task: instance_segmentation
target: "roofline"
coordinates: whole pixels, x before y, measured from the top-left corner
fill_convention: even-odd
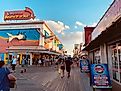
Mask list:
[[[95,28],[99,25],[101,21],[105,16],[106,14],[115,2],[117,0],[114,0],[111,5],[110,5],[106,11],[100,19],[95,27]]]
[[[55,34],[46,23],[45,21],[29,21],[25,22],[12,22],[14,23],[8,22],[0,23],[0,26],[7,25],[22,25],[35,24],[44,24],[49,30],[53,35],[54,33],[55,38],[62,44],[62,43],[59,39]]]
[[[58,41],[62,44],[62,43],[59,39],[55,34],[46,23],[47,22],[44,22],[45,26],[52,32],[50,33],[53,33]]]
[[[8,22],[0,23],[0,26],[5,25],[21,25],[34,24],[44,24],[44,21],[28,21],[26,22],[12,22],[14,23]]]

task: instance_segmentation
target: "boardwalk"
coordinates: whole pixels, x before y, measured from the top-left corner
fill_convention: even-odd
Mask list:
[[[89,84],[89,79],[86,73],[85,74],[80,73],[80,72],[79,68],[72,68],[71,77],[69,78],[67,78],[66,73],[64,78],[61,78],[57,71],[55,67],[39,67],[31,66],[30,68],[29,66],[26,73],[20,73],[20,69],[22,68],[18,67],[17,69],[17,72],[15,74],[17,77],[17,88],[11,89],[11,91],[93,91]]]
[[[85,75],[87,77],[87,75],[85,74],[82,75],[82,73],[81,75],[78,68],[73,68],[72,70],[71,77],[68,79],[67,77],[61,78],[59,76],[50,83],[46,85],[45,85],[47,89],[48,87],[48,91],[92,91],[91,86],[90,88],[88,81],[89,83],[89,79],[90,78],[85,78]]]

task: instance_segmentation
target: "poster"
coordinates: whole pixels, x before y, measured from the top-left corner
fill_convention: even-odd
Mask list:
[[[80,62],[80,66],[81,72],[86,73],[90,71],[89,66],[89,60],[87,59],[81,59]]]
[[[112,87],[111,84],[109,73],[108,69],[108,65],[106,64],[91,64],[91,81],[94,89],[95,88],[111,88]]]

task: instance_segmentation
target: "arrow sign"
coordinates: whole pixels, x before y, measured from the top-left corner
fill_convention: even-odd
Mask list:
[[[25,10],[11,11],[5,11],[4,15],[4,19],[5,21],[8,20],[25,20],[34,19],[35,17],[33,12],[30,8],[26,7],[25,6]]]

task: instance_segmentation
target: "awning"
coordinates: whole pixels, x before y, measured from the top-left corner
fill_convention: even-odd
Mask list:
[[[23,53],[44,53],[54,55],[60,55],[61,53],[50,51],[47,49],[43,47],[39,46],[12,46],[6,49],[8,53],[9,52],[16,52],[20,53],[18,52]]]
[[[107,28],[105,29],[107,30],[101,31],[103,32],[99,35],[98,36],[98,37],[91,41],[83,50],[84,52],[85,50],[88,51],[92,50],[98,47],[102,44],[107,43],[111,41],[115,40],[119,38],[121,38],[121,17],[115,22],[113,22],[111,26]]]
[[[7,48],[7,50],[17,50],[15,49],[20,50],[45,50],[47,49],[41,46],[9,46],[11,47]]]

